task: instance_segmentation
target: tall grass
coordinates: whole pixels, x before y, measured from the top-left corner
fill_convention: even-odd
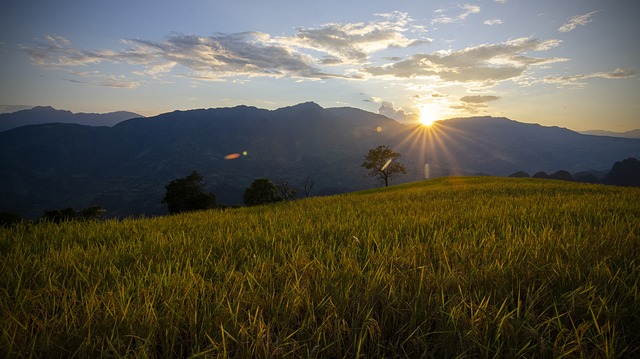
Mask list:
[[[635,189],[528,179],[480,178],[446,178],[339,196],[314,198],[266,206],[134,220],[81,223],[23,225],[0,232],[1,357],[209,357],[315,358],[476,357],[481,358],[640,357],[640,189]]]

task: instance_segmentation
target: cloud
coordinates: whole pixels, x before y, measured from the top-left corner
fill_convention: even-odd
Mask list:
[[[310,59],[301,54],[292,52],[286,47],[271,44],[270,35],[257,32],[247,32],[245,33],[223,34],[206,37],[191,35],[174,35],[162,42],[158,43],[136,40],[129,40],[134,46],[134,53],[144,56],[149,54],[165,63],[174,63],[179,64],[193,71],[199,76],[211,78],[238,76],[296,77],[305,78],[327,78],[340,76],[325,73],[318,69],[309,65]]]
[[[172,34],[165,41],[159,42],[140,40],[126,40],[122,41],[128,48],[121,50],[88,51],[75,49],[67,39],[57,36],[47,36],[46,42],[22,47],[33,63],[45,68],[53,68],[86,66],[102,62],[109,62],[117,64],[142,65],[146,69],[135,74],[158,75],[172,71],[177,64],[193,72],[189,75],[200,78],[213,79],[235,76],[255,76],[309,78],[319,79],[344,76],[324,72],[310,65],[312,59],[300,53],[292,52],[287,46],[273,45],[269,35],[257,32],[246,33],[222,34],[205,37],[201,36]],[[115,81],[107,81],[104,85],[116,85]]]
[[[477,104],[490,102],[495,101],[500,99],[502,97],[490,95],[474,95],[472,96],[465,96],[461,98],[460,97],[460,101],[467,103]]]
[[[507,0],[494,0],[494,2],[502,4],[505,4],[509,1]]]
[[[72,48],[69,40],[61,36],[45,36],[46,42],[39,42],[32,46],[21,45],[21,48],[25,51],[32,62],[37,65],[48,68],[64,66],[78,66],[101,62],[112,54],[105,52],[80,51]]]
[[[134,66],[135,70],[130,70],[130,76],[149,77],[157,80],[179,68],[188,72],[179,75],[197,79],[219,80],[231,77],[282,77],[304,79],[355,78],[362,77],[353,69],[346,69],[343,75],[322,71],[321,67],[341,65],[366,64],[372,53],[391,48],[403,48],[432,42],[425,37],[409,38],[406,33],[424,33],[425,29],[409,24],[413,21],[406,13],[394,12],[389,14],[377,14],[376,21],[357,23],[334,23],[315,28],[299,28],[294,36],[286,37],[273,37],[268,34],[259,32],[246,32],[205,36],[172,34],[162,41],[135,39],[122,40],[123,48],[92,51],[75,48],[68,39],[60,36],[47,36],[41,41],[21,46],[33,64],[51,69],[88,67],[103,63]],[[104,81],[105,86],[119,85],[117,81]]]
[[[574,30],[577,26],[585,25],[593,20],[590,19],[594,15],[601,10],[596,10],[583,15],[579,15],[569,18],[567,22],[557,29],[560,32],[568,32]]]
[[[542,81],[545,83],[557,84],[562,85],[584,85],[584,82],[581,81],[592,78],[615,79],[631,78],[631,77],[635,76],[635,71],[631,69],[621,68],[617,68],[611,72],[598,72],[587,74],[582,74],[570,76],[563,76],[555,77],[551,76],[545,77]]]
[[[449,108],[455,110],[466,113],[471,114],[477,114],[483,112],[485,112],[488,107],[487,103],[499,100],[501,97],[493,95],[472,95],[470,96],[464,96],[460,98],[458,103],[450,105]]]
[[[455,9],[460,9],[463,11],[458,14],[454,16],[448,16],[444,14],[447,10],[438,10],[439,16],[432,20],[432,23],[444,23],[446,24],[460,22],[465,20],[469,15],[479,13],[480,11],[480,7],[476,5],[466,4],[462,4],[464,5],[460,5]]]
[[[389,76],[399,78],[431,77],[445,83],[479,83],[485,86],[491,86],[498,82],[517,78],[523,75],[526,70],[532,66],[552,63],[566,60],[561,58],[540,58],[525,56],[528,51],[545,51],[560,44],[560,40],[542,40],[530,38],[521,38],[498,44],[485,44],[456,51],[441,51],[429,54],[416,54],[406,60],[378,67],[367,67],[362,70],[373,76]]]
[[[500,19],[495,18],[497,19],[492,19],[486,20],[483,22],[484,24],[489,26],[498,25],[502,24],[504,22]]]
[[[477,114],[488,108],[488,106],[484,104],[470,104],[462,103],[464,104],[460,104],[450,105],[449,107],[450,109],[458,111],[469,114]]]
[[[410,29],[409,23],[413,20],[405,13],[395,12],[390,14],[376,14],[381,20],[364,23],[330,23],[317,28],[299,28],[294,37],[282,37],[275,40],[281,44],[319,51],[329,54],[332,64],[351,63],[365,63],[368,59],[370,53],[391,48],[402,48],[430,43],[431,39],[409,39],[403,34]]]
[[[417,114],[410,112],[406,112],[401,109],[395,109],[394,102],[382,101],[379,110],[378,108],[378,113],[389,118],[404,122],[414,121],[417,120],[418,116]]]
[[[83,72],[71,70],[68,72],[76,76],[81,79],[66,79],[66,81],[79,84],[88,84],[94,86],[118,88],[124,88],[131,89],[139,87],[142,83],[131,79],[124,75],[109,75],[103,74],[98,71],[85,71]]]

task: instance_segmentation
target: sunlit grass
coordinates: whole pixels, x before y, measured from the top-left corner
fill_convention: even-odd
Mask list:
[[[40,357],[422,357],[632,357],[640,355],[640,259],[640,190],[530,179],[446,178],[333,197],[321,197],[273,205],[136,220],[79,223],[26,225],[0,231],[0,299],[1,357],[35,356]]]

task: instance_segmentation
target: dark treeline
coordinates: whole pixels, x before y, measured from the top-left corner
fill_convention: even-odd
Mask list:
[[[215,194],[206,192],[204,178],[196,170],[184,178],[175,179],[165,186],[165,195],[161,202],[167,205],[168,214],[175,214],[212,209],[224,209],[229,207],[218,203]],[[253,206],[291,200],[304,196],[309,198],[314,185],[314,180],[310,177],[306,177],[297,185],[283,179],[273,180],[266,178],[255,179],[244,191],[243,201],[245,206]],[[106,211],[101,206],[95,205],[79,211],[72,207],[57,209],[45,210],[43,215],[37,220],[43,222],[59,223],[71,221],[79,221],[102,220]],[[18,213],[4,211],[0,213],[0,226],[9,227],[25,221]]]
[[[527,178],[550,179],[587,183],[593,183],[622,186],[640,186],[640,161],[635,158],[628,158],[622,161],[615,162],[610,170],[603,176],[596,171],[585,171],[572,174],[564,170],[559,170],[550,174],[543,171],[536,172],[532,175],[521,170],[508,176],[515,178]],[[172,181],[165,186],[166,193],[161,202],[166,204],[170,214],[218,208],[223,209],[228,207],[217,203],[215,194],[205,192],[205,184],[202,177],[196,170],[189,175]],[[309,197],[314,184],[313,178],[307,177],[298,184],[294,184],[284,179],[273,180],[265,178],[256,179],[244,190],[243,201],[245,206],[250,206],[273,203],[298,198],[303,196]],[[69,221],[101,220],[106,212],[101,206],[95,205],[79,211],[72,208],[45,210],[39,221],[58,223]],[[19,214],[11,212],[0,212],[0,226],[9,227],[25,221]]]
[[[572,174],[564,170],[559,170],[553,173],[549,174],[543,171],[537,172],[532,175],[523,171],[516,172],[508,176],[515,178],[526,178],[551,179],[577,182],[584,183],[595,183],[611,185],[626,186],[640,186],[640,161],[634,158],[628,158],[622,161],[615,162],[611,170],[603,176],[598,177],[596,171],[585,171]]]

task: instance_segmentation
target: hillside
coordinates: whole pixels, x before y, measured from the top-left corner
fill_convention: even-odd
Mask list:
[[[389,145],[401,154],[409,173],[398,181],[422,180],[425,162],[429,164],[432,177],[481,173],[505,176],[520,170],[529,172],[566,170],[571,172],[610,169],[613,163],[631,157],[640,158],[640,140],[582,135],[565,129],[521,123],[504,118],[482,117],[441,121],[428,128],[402,124],[383,116],[352,108],[324,109],[313,102],[274,110],[268,110],[245,106],[172,112],[149,118],[136,118],[121,122],[112,127],[92,127],[73,124],[48,124],[22,127],[0,133],[0,196],[4,201],[0,210],[17,212],[29,218],[37,218],[47,209],[99,205],[107,209],[107,216],[153,215],[167,213],[161,202],[165,185],[196,170],[203,175],[209,191],[214,192],[221,204],[241,204],[242,192],[255,179],[264,177],[297,183],[306,177],[315,179],[313,195],[342,193],[379,186],[360,166],[367,151],[381,144]],[[239,154],[238,158],[226,160],[228,154]]]
[[[20,226],[0,230],[0,270],[3,340],[0,346],[0,357],[62,357],[74,352],[89,357],[109,356],[184,357],[424,357],[637,357],[640,353],[637,335],[640,324],[640,305],[637,288],[640,266],[636,256],[640,242],[640,189],[528,179],[458,177],[438,179],[343,195],[305,199],[268,206],[211,211],[136,220]]]

